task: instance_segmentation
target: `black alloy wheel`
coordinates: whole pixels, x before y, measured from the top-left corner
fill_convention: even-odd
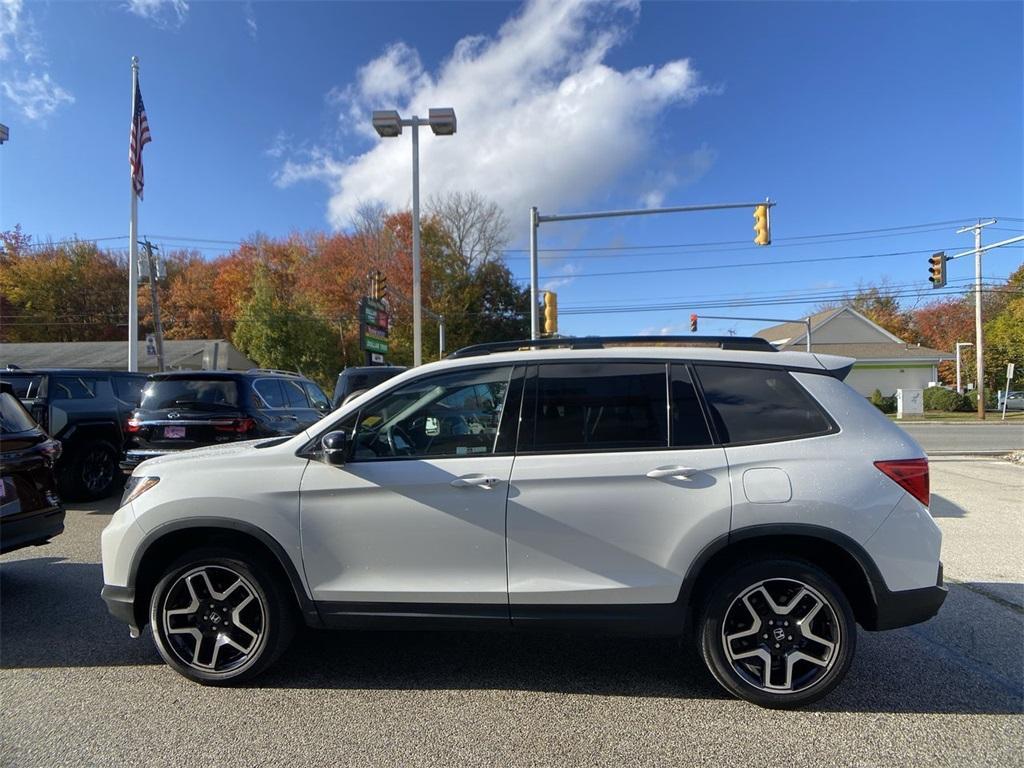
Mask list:
[[[294,602],[271,568],[259,558],[229,550],[211,549],[185,554],[169,568],[154,590],[150,605],[150,621],[158,651],[168,665],[189,679],[205,684],[237,683],[256,676],[270,665],[285,650],[294,632]]]

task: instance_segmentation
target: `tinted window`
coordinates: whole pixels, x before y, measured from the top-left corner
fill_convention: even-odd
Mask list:
[[[51,400],[91,399],[95,397],[96,385],[96,380],[79,377],[54,377],[50,383],[50,396]]]
[[[540,366],[535,385],[535,404],[534,449],[544,451],[593,451],[667,447],[667,402],[666,369],[663,364],[605,363],[601,364],[564,364]]]
[[[321,389],[315,384],[311,382],[306,382],[304,386],[309,399],[313,406],[322,409],[330,409],[330,403]]]
[[[803,437],[826,433],[831,429],[830,423],[813,400],[788,372],[773,369],[707,365],[697,365],[696,369],[721,440],[726,443],[762,442]]]
[[[19,400],[10,394],[3,391],[0,395],[0,432],[7,434],[29,431],[35,427],[36,423],[22,406]]]
[[[367,405],[359,413],[356,431],[354,457],[360,459],[403,457],[462,457],[494,454],[512,368],[500,368],[467,370],[415,380]]]
[[[696,390],[686,365],[672,365],[671,395],[672,409],[671,434],[671,446],[676,447],[698,447],[710,445],[712,442],[709,430]]]
[[[234,380],[218,379],[187,379],[176,378],[150,381],[143,391],[140,407],[145,410],[183,409],[218,410],[237,407],[239,401],[237,384]]]
[[[280,381],[284,391],[288,408],[306,409],[310,408],[310,404],[307,398],[304,390],[300,382],[290,381]]]
[[[253,384],[254,388],[264,403],[266,407],[273,408],[284,408],[286,404],[285,397],[279,381],[272,379],[260,379]]]
[[[39,393],[43,379],[43,377],[38,375],[28,375],[6,374],[1,378],[5,382],[10,383],[16,396],[22,399],[33,399],[39,397]]]
[[[134,404],[138,404],[141,399],[142,390],[146,383],[144,379],[132,377],[113,377],[114,384],[117,397],[123,401]]]

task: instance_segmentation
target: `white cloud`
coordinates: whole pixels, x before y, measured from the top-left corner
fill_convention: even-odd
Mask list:
[[[7,99],[22,111],[29,120],[40,120],[52,115],[61,105],[74,103],[74,97],[64,89],[52,81],[48,73],[40,75],[33,73],[25,77],[4,80],[0,85]]]
[[[620,0],[531,0],[492,37],[476,36],[461,39],[436,73],[425,72],[418,53],[403,42],[391,44],[382,55],[360,68],[352,85],[333,89],[327,96],[328,108],[337,109],[343,131],[373,138],[369,151],[346,157],[325,146],[285,162],[275,179],[282,186],[306,179],[321,180],[331,189],[327,218],[334,227],[345,227],[359,204],[374,199],[394,208],[409,206],[409,138],[378,140],[369,123],[370,110],[396,108],[405,116],[426,114],[428,107],[455,107],[459,131],[454,137],[435,137],[421,130],[421,183],[425,195],[456,189],[474,189],[496,200],[512,218],[524,215],[531,204],[550,212],[602,197],[602,192],[631,179],[629,190],[637,186],[635,169],[656,151],[656,131],[667,109],[692,103],[707,91],[687,58],[620,71],[604,63],[608,51],[621,41],[640,12],[637,3]],[[651,189],[662,196],[685,175],[681,171],[673,178],[663,176],[651,181]]]
[[[5,62],[3,69],[4,76],[0,83],[0,89],[8,100],[28,119],[34,121],[42,120],[54,113],[61,105],[73,103],[75,99],[68,91],[52,80],[48,71],[44,48],[41,44],[32,16],[28,12],[22,0],[0,0],[0,61]],[[25,71],[30,65],[34,71]],[[42,68],[41,75],[35,68]]]
[[[553,291],[573,283],[577,274],[581,271],[579,265],[572,263],[567,263],[560,266],[556,271],[556,275],[546,280],[541,286],[541,290],[546,291]]]
[[[189,11],[189,3],[185,0],[127,0],[125,8],[133,14],[151,21],[160,26],[179,27],[185,22]]]
[[[244,9],[246,26],[248,32],[250,36],[254,41],[258,39],[258,25],[255,18],[255,14],[253,6],[251,2],[245,2],[243,5]]]

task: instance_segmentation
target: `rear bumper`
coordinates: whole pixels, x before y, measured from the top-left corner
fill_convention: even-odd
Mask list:
[[[101,591],[101,597],[105,602],[111,615],[129,626],[129,630],[132,637],[138,637],[140,631],[135,612],[135,588],[108,585],[104,585]]]
[[[64,528],[65,510],[61,507],[53,507],[36,511],[29,515],[21,515],[11,518],[0,520],[0,554],[9,552],[27,546],[43,544],[53,537],[63,532]]]
[[[936,586],[910,590],[894,591],[876,588],[876,613],[874,625],[866,628],[872,630],[885,630],[908,626],[926,621],[937,614],[948,594],[948,589],[944,586],[943,565],[939,562]]]

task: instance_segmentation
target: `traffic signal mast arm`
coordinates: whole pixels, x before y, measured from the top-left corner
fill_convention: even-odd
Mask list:
[[[972,256],[976,253],[982,253],[1000,247],[1018,242],[1024,241],[1024,235],[1021,235],[975,249],[973,248],[954,255],[946,257],[946,262],[956,259],[968,256]]]

